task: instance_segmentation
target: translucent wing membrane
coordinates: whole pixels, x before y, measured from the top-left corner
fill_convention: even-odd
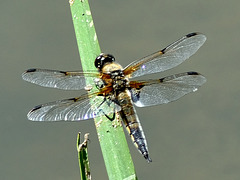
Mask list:
[[[33,121],[58,121],[62,120],[67,121],[76,121],[89,119],[104,115],[108,117],[111,121],[111,114],[120,111],[121,107],[117,104],[113,93],[109,93],[115,90],[114,87],[119,80],[116,78],[112,80],[112,75],[110,72],[105,74],[100,75],[98,71],[86,72],[69,72],[53,70],[39,69],[29,69],[22,74],[22,78],[27,81],[41,86],[61,89],[66,90],[77,90],[84,89],[86,85],[85,78],[97,78],[101,80],[97,86],[102,87],[101,91],[86,95],[81,96],[77,98],[66,99],[48,103],[37,106],[28,113],[28,118]],[[187,72],[165,77],[157,80],[141,81],[130,81],[129,83],[132,100],[136,106],[142,107],[156,105],[171,102],[191,92],[195,92],[200,86],[206,82],[206,78],[197,72]],[[192,55],[203,45],[206,40],[205,35],[198,33],[192,33],[183,37],[165,48],[142,59],[135,61],[129,65],[123,70],[123,74],[128,78],[132,78],[148,74],[160,72],[170,69],[180,64]],[[115,77],[116,71],[113,77]],[[128,84],[127,87],[122,88],[128,88]]]
[[[121,107],[116,104],[111,100],[102,96],[95,96],[95,94],[91,94],[91,103],[88,95],[84,95],[77,98],[66,99],[48,103],[37,106],[28,113],[28,119],[34,121],[62,121],[60,120],[69,121],[76,121],[89,119],[94,118],[98,116],[107,115],[109,116],[114,113],[121,110]]]
[[[130,86],[134,87],[136,87],[131,89],[132,99],[136,106],[140,107],[151,106],[166,103],[173,101],[174,101],[187,94],[191,92],[195,92],[200,86],[206,82],[206,78],[200,74],[196,72],[185,72],[187,73],[182,73],[174,75],[168,76],[164,78],[158,80],[140,81],[132,81],[130,85]]]
[[[139,60],[135,61],[127,66],[124,70],[124,74],[128,76],[126,77],[132,78],[144,75],[146,74],[150,74],[165,71],[165,70],[170,69],[180,64],[185,60],[189,58],[192,55],[203,45],[206,40],[206,36],[202,34],[198,33],[192,33],[185,36],[173,43],[168,46],[162,50],[152,54],[146,57]]]
[[[22,78],[26,81],[42,86],[47,87],[56,88],[66,90],[78,90],[82,89],[86,86],[85,79],[86,78],[90,77],[91,78],[95,77],[99,77],[99,73],[95,72],[84,73],[82,72],[69,72],[53,70],[39,69],[29,69],[22,74]]]

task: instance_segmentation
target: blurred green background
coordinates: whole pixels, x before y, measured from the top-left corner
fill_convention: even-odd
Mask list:
[[[137,109],[148,143],[150,155],[154,162],[148,164],[135,148],[127,135],[127,138],[136,170],[139,179],[192,180],[238,180],[240,176],[240,130],[239,107],[240,93],[239,70],[240,66],[239,53],[240,31],[240,0],[221,1],[178,0],[133,0],[129,1],[105,0],[94,1],[90,0],[90,4],[101,48],[103,52],[114,54],[117,60],[124,66],[137,59],[163,48],[188,33],[198,31],[204,33],[208,38],[205,44],[195,55],[178,67],[163,73],[152,76],[158,78],[175,73],[194,70],[200,72],[207,77],[207,83],[196,92],[184,97],[177,101],[164,105]],[[68,0],[48,1],[13,0],[0,2],[1,41],[1,64],[0,69],[1,85],[0,92],[1,100],[0,111],[1,115],[0,126],[0,180],[7,180],[17,179],[26,180],[79,179],[79,174],[76,150],[75,146],[77,133],[81,131],[83,133],[90,132],[89,152],[93,179],[108,179],[98,141],[93,120],[78,122],[70,122],[44,123],[27,121],[26,113],[35,105],[60,99],[77,96],[84,92],[64,91],[40,87],[23,81],[20,74],[25,70],[33,67],[64,70],[76,70],[81,68]]]

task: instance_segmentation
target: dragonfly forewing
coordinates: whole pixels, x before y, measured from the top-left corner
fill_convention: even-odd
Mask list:
[[[147,74],[149,74],[161,72],[172,68],[177,66],[183,62],[191,56],[203,45],[206,40],[206,36],[202,34],[198,33],[192,33],[185,36],[163,49],[143,58],[139,60],[135,61],[127,66],[124,70],[124,74],[130,78],[138,77]]]
[[[71,72],[54,70],[40,69],[29,69],[22,74],[22,78],[26,81],[45,87],[58,88],[58,89],[69,90],[78,90],[82,89],[86,86],[85,79],[86,78],[94,78],[99,77],[99,73],[95,72],[86,73],[80,72]]]

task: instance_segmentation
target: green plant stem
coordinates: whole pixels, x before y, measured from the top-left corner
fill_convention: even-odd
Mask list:
[[[77,138],[77,144],[78,158],[80,170],[81,180],[91,180],[90,168],[89,164],[88,155],[87,145],[89,133],[86,133],[84,136],[84,140],[81,144],[80,139],[80,133],[79,131]]]
[[[128,180],[137,179],[134,167],[128,147],[123,129],[121,123],[116,119],[112,122],[104,116],[103,117],[94,119],[99,140],[108,175],[109,179],[119,180],[124,179]],[[96,57],[101,53],[97,38],[88,2],[87,0],[69,0],[70,4],[72,15],[75,32],[81,60],[83,70],[85,71],[94,69],[94,61]],[[87,84],[93,84],[95,83],[87,80]]]

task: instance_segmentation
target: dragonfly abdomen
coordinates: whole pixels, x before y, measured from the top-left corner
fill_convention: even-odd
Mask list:
[[[120,112],[120,114],[128,132],[130,135],[133,142],[136,147],[148,162],[150,162],[152,161],[150,157],[149,156],[146,139],[141,125],[137,115],[134,107],[133,106],[132,101],[129,95],[128,90],[124,91],[126,92],[121,92],[118,96],[120,100],[119,99],[119,103],[122,109]]]

